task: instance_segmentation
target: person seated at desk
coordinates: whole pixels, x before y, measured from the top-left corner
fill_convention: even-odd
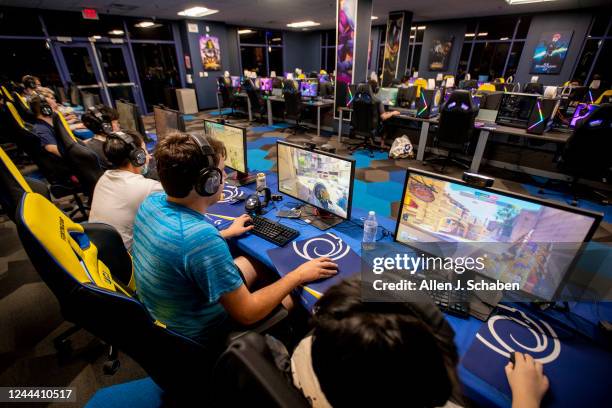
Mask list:
[[[31,98],[37,95],[36,89],[41,86],[40,78],[30,75],[23,75],[21,82],[23,86],[20,91],[21,95],[29,102]]]
[[[288,296],[293,289],[305,283],[335,275],[338,266],[328,258],[320,258],[307,262],[275,282],[252,292],[253,284],[262,278],[264,270],[247,257],[241,256],[234,259],[225,240],[242,235],[254,227],[246,225],[252,220],[245,214],[239,217],[227,229],[219,231],[207,220],[206,213],[209,207],[218,202],[222,195],[225,178],[224,163],[227,155],[223,143],[211,137],[176,132],[168,135],[157,145],[154,155],[160,180],[165,192],[151,194],[142,204],[137,214],[134,227],[134,241],[132,249],[136,284],[138,295],[151,315],[170,329],[215,349],[222,348],[228,333],[241,325],[251,325],[266,317],[282,302],[287,306],[291,303]]]
[[[406,88],[411,86],[410,82],[411,78],[409,75],[404,75],[401,80],[400,87],[402,87]]]
[[[105,157],[111,165],[111,169],[106,171],[96,183],[88,222],[99,222],[108,224],[114,227],[121,236],[127,251],[131,251],[133,240],[133,230],[134,222],[138,209],[142,203],[151,193],[164,191],[162,185],[157,181],[145,178],[143,175],[147,173],[150,160],[145,143],[138,132],[126,131],[122,133],[115,132],[108,136],[103,143],[103,149]]]
[[[359,279],[348,279],[330,288],[315,305],[312,334],[301,341],[292,354],[290,378],[315,408],[368,406],[393,407],[407,406],[456,408],[463,404],[456,366],[459,360],[451,328],[432,303],[384,303],[362,302],[361,285]],[[511,389],[514,408],[537,408],[548,388],[548,379],[543,373],[541,364],[528,355],[515,353],[515,365],[509,362],[505,370]]]
[[[63,157],[58,147],[58,144],[53,125],[53,115],[56,111],[57,105],[53,99],[47,100],[43,95],[35,95],[30,100],[30,108],[35,118],[35,122],[33,126],[33,133],[40,139],[41,148],[53,154],[58,157]]]
[[[386,136],[385,121],[393,117],[400,115],[400,112],[396,110],[391,111],[387,111],[384,104],[376,95],[379,91],[379,86],[377,80],[370,79],[368,82],[373,94],[373,98],[378,107],[380,117],[381,125],[384,129],[380,132],[381,138],[381,147],[385,147],[385,134]]]
[[[80,118],[87,129],[88,129],[95,135],[84,143],[97,154],[100,160],[100,164],[103,170],[107,170],[113,167],[113,166],[106,156],[104,146],[107,139],[107,135],[111,132],[116,132],[120,130],[119,119],[118,113],[115,109],[107,107],[103,105],[97,105],[87,110]],[[138,138],[142,141],[142,136]]]

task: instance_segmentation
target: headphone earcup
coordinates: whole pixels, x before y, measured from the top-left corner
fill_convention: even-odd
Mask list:
[[[194,186],[197,193],[202,196],[206,197],[214,195],[218,190],[222,182],[222,176],[221,171],[217,168],[205,168],[200,174]]]
[[[137,167],[139,167],[143,166],[146,162],[146,153],[143,149],[139,148],[137,148],[131,151],[130,154],[130,160],[133,165]]]

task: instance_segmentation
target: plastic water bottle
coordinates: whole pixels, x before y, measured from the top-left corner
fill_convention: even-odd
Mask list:
[[[362,245],[364,249],[369,249],[373,248],[376,240],[377,230],[378,224],[376,218],[375,212],[370,210],[368,216],[364,223],[364,231]]]

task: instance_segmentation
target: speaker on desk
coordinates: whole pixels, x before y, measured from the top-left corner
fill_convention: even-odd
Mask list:
[[[534,108],[531,113],[529,120],[528,120],[526,132],[532,134],[542,134],[549,129],[552,122],[553,113],[559,101],[560,100],[555,99],[539,97]]]
[[[420,118],[430,118],[437,115],[439,112],[440,103],[441,99],[441,93],[440,89],[422,89],[419,95],[416,100],[416,116]]]

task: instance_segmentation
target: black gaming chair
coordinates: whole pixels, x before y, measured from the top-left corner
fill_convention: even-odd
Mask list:
[[[222,108],[224,109],[228,108],[231,109],[231,113],[224,116],[235,116],[236,114],[235,110],[237,105],[237,99],[234,95],[234,89],[229,81],[229,78],[221,77],[217,78],[218,85],[218,89],[221,96],[222,102]]]
[[[571,176],[570,191],[573,197],[571,204],[576,205],[579,197],[599,199],[604,205],[608,204],[607,196],[590,188],[580,188],[578,181],[582,179],[588,179],[600,181],[605,180],[609,181],[612,176],[611,172],[612,166],[612,156],[610,152],[612,148],[612,141],[610,133],[612,126],[612,104],[604,104],[597,107],[586,117],[578,123],[573,133],[566,142],[558,163],[558,167],[562,172]],[[544,193],[541,189],[540,193]]]
[[[214,379],[215,401],[218,406],[225,406],[234,407],[251,405],[255,400],[259,406],[284,408],[302,408],[310,407],[309,403],[297,389],[293,387],[277,368],[263,336],[253,332],[250,332],[230,344],[228,348],[221,356],[215,368],[213,379]]]
[[[74,223],[45,198],[35,193],[26,193],[18,209],[17,228],[20,239],[35,268],[58,299],[64,317],[133,358],[169,396],[182,400],[206,400],[211,394],[212,372],[216,358],[220,353],[209,350],[194,341],[165,328],[162,322],[154,321],[141,303],[132,296],[130,290],[118,279],[121,269],[127,270],[131,265],[121,239],[100,231],[96,234],[88,232],[88,227]],[[102,259],[105,251],[100,249],[113,243],[117,244],[108,250],[114,257]],[[117,254],[123,255],[123,261],[117,261]]]
[[[295,122],[295,126],[288,129],[295,134],[299,131],[307,131],[305,127],[300,125],[300,121],[303,119],[304,107],[302,100],[301,94],[295,85],[295,81],[291,80],[285,80],[283,84],[284,113],[284,118],[294,120]]]
[[[251,111],[259,114],[259,119],[262,123],[264,121],[263,116],[267,109],[266,104],[262,100],[260,96],[260,90],[256,89],[254,84],[251,79],[245,79],[243,83],[243,87],[245,90],[251,106]]]
[[[27,100],[23,96],[16,92],[13,93],[14,104],[23,120],[29,123],[34,123],[35,117],[31,109]]]
[[[80,142],[73,134],[63,116],[59,113],[55,113],[53,117],[53,123],[57,141],[60,146],[57,146],[63,155],[65,160],[78,179],[83,193],[87,196],[90,203],[91,201],[96,183],[103,173],[97,154],[92,150]]]
[[[454,153],[468,154],[471,150],[473,145],[474,125],[475,119],[478,109],[474,104],[470,92],[466,90],[455,90],[444,104],[440,110],[440,115],[438,132],[434,140],[434,145],[442,148],[448,151],[448,155],[435,157],[425,162],[442,162],[442,172],[450,161],[464,168],[469,168],[470,164],[453,157]]]
[[[11,140],[18,145],[21,150],[33,161],[50,185],[50,190],[53,197],[60,198],[68,196],[72,196],[73,200],[76,205],[75,209],[70,214],[71,218],[79,212],[86,218],[87,214],[86,209],[78,195],[80,188],[73,176],[71,171],[63,159],[41,148],[39,139],[32,131],[30,125],[24,122],[14,106],[11,102],[7,102],[5,116],[8,131],[11,135]]]
[[[372,90],[368,84],[359,84],[352,102],[351,106],[353,110],[351,117],[351,136],[355,135],[364,137],[364,141],[356,145],[350,146],[349,151],[351,154],[355,151],[361,149],[367,149],[371,158],[375,150],[384,150],[379,146],[375,145],[375,138],[381,134],[381,124],[378,105],[378,102],[374,96]]]

